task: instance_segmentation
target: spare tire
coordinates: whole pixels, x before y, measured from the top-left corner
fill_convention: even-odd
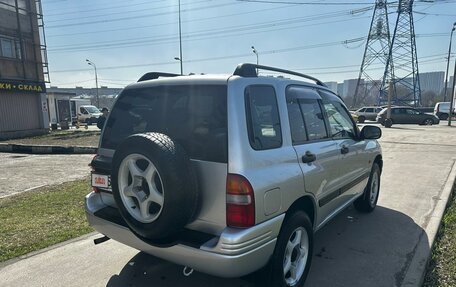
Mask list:
[[[113,159],[113,166],[111,178],[113,195],[121,215],[134,233],[144,238],[154,240],[166,240],[182,230],[184,226],[192,220],[197,210],[198,194],[196,175],[191,165],[189,158],[183,148],[166,135],[159,133],[134,134],[125,139],[116,150]]]

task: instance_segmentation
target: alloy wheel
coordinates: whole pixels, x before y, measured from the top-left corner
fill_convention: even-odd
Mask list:
[[[128,213],[137,220],[143,223],[150,223],[156,220],[160,215],[162,211],[164,203],[164,190],[162,181],[159,172],[152,162],[143,155],[139,154],[130,154],[121,161],[118,173],[118,184],[120,197]]]

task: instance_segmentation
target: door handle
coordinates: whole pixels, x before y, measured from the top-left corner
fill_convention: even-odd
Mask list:
[[[316,160],[316,155],[310,152],[311,151],[306,151],[305,155],[301,156],[303,157],[301,158],[303,163],[310,163]]]
[[[347,154],[349,152],[349,148],[345,146],[342,146],[341,150],[341,154]]]

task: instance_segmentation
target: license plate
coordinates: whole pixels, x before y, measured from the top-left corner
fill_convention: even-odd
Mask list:
[[[92,173],[91,178],[93,188],[94,187],[106,188],[110,188],[110,176],[108,175],[104,175]]]

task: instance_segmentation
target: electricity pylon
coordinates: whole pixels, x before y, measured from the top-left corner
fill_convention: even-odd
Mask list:
[[[391,46],[387,4],[387,0],[377,0],[375,6],[363,57],[352,105],[354,107],[376,103],[378,100],[380,91],[382,87],[383,73],[384,68],[387,64]],[[379,68],[382,72],[378,72]]]
[[[391,103],[397,105],[421,106],[421,91],[419,77],[418,64],[413,17],[413,0],[400,0],[398,7],[398,14],[390,49],[387,64],[385,68],[382,85],[382,89],[379,95],[378,104],[386,104],[388,101],[388,93],[390,93]]]

